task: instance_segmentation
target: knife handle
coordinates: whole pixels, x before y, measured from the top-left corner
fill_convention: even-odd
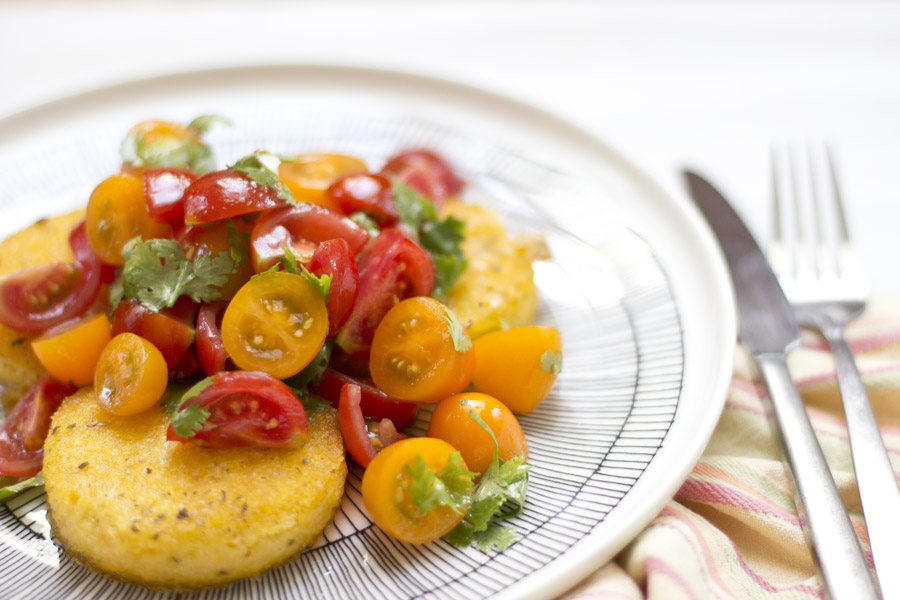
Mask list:
[[[798,515],[805,534],[811,543],[814,559],[818,565],[827,594],[836,600],[879,599],[878,594],[844,504],[841,499],[806,412],[805,406],[789,373],[784,353],[755,356],[767,386],[779,432],[781,445],[793,480]]]

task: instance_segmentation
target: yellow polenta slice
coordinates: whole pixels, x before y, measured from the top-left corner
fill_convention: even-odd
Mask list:
[[[68,551],[93,568],[115,577],[155,587],[189,588],[219,584],[252,575],[281,562],[312,544],[332,519],[341,501],[347,469],[335,410],[328,407],[310,415],[309,439],[302,449],[268,449],[264,448],[212,449],[165,440],[167,420],[158,408],[130,417],[115,417],[98,408],[91,388],[85,388],[64,401],[52,420],[51,433],[46,440],[43,471],[53,534]]]
[[[452,215],[466,222],[465,239],[461,247],[469,265],[448,293],[446,303],[474,338],[505,325],[518,326],[530,324],[534,319],[538,296],[534,282],[533,261],[549,256],[543,239],[532,237],[510,237],[494,212],[478,205],[449,202],[442,209],[444,215]]]
[[[83,217],[84,211],[78,210],[65,215],[43,219],[0,242],[0,276],[26,268],[41,265],[55,260],[70,261],[75,260],[68,242],[69,233]],[[31,349],[30,341],[34,336],[26,335],[0,325],[0,402],[7,410],[25,393],[44,371]]]

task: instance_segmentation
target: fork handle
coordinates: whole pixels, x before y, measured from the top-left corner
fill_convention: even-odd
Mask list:
[[[851,453],[862,507],[867,526],[871,551],[882,593],[885,598],[900,598],[900,508],[900,491],[895,473],[891,464],[865,388],[845,338],[843,328],[825,315],[820,315],[815,323],[830,345],[836,366],[838,381],[848,430]]]
[[[812,546],[813,556],[819,567],[826,593],[836,600],[858,600],[879,598],[862,553],[858,540],[815,435],[802,400],[789,374],[784,353],[759,355],[755,357],[767,386],[789,472],[792,476],[795,490],[795,501],[802,528]]]

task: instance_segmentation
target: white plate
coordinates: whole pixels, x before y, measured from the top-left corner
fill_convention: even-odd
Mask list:
[[[359,493],[359,471],[351,472],[342,509],[316,547],[259,577],[194,594],[198,598],[266,597],[539,598],[560,594],[621,550],[673,495],[701,453],[718,419],[731,370],[735,325],[729,280],[715,243],[693,207],[681,197],[672,197],[607,146],[570,124],[522,103],[457,84],[399,73],[341,67],[281,66],[204,71],[167,76],[98,90],[30,110],[0,121],[0,233],[5,235],[41,217],[84,204],[95,184],[118,169],[118,144],[130,124],[150,116],[184,121],[210,111],[230,117],[235,127],[216,129],[208,136],[222,165],[259,147],[286,153],[306,149],[346,151],[377,162],[401,147],[429,146],[448,156],[470,182],[468,197],[498,209],[512,228],[545,232],[555,259],[536,265],[536,278],[541,296],[539,319],[563,330],[564,370],[550,399],[521,420],[530,444],[531,483],[527,509],[511,523],[524,538],[504,553],[488,555],[439,542],[417,547],[394,542],[368,523]],[[50,541],[43,493],[36,489],[0,508],[0,597],[146,598],[172,597],[90,573]]]

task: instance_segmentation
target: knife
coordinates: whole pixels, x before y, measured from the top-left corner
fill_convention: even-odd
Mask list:
[[[836,600],[878,599],[879,596],[846,511],[819,445],[802,401],[787,368],[786,353],[799,344],[800,330],[795,320],[794,313],[764,255],[741,219],[720,193],[708,182],[693,172],[685,171],[684,175],[692,197],[711,227],[726,257],[736,295],[739,337],[757,364],[767,387],[788,472],[793,479],[795,500],[801,524],[810,544],[826,590]]]

